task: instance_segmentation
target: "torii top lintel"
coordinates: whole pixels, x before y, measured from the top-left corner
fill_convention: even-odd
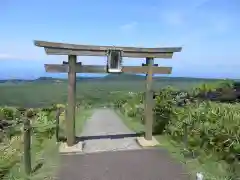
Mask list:
[[[87,56],[106,56],[106,54],[107,50],[112,49],[121,50],[122,52],[122,57],[143,58],[147,57],[152,58],[172,58],[174,52],[181,52],[182,48],[180,47],[176,47],[154,48],[150,48],[134,47],[130,47],[108,46],[104,46],[84,45],[80,45],[64,43],[60,43],[34,40],[34,45],[40,47],[44,47],[47,55],[66,55]]]

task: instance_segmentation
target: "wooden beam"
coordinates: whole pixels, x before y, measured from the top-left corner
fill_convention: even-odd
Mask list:
[[[76,64],[75,69],[76,73],[106,73],[107,71],[107,70],[106,66],[100,65],[84,65]],[[46,72],[57,73],[67,73],[69,71],[68,64],[45,64],[44,67],[45,65],[45,70]]]
[[[112,48],[117,49],[128,52],[136,52],[141,53],[139,52],[146,53],[167,53],[180,52],[182,48],[180,47],[175,47],[157,48],[150,48],[136,47],[132,47],[110,46],[104,46],[86,45],[81,45],[65,43],[50,42],[44,41],[35,40],[34,42],[35,46],[52,48],[65,49],[77,50],[96,51],[107,51],[107,50]]]
[[[85,56],[107,56],[106,51],[102,51],[80,50],[64,49],[54,48],[50,48],[46,47],[45,50],[46,54],[49,55],[68,55]],[[123,51],[122,53],[122,57],[139,58],[151,57],[154,58],[165,58],[167,59],[172,58],[173,54],[173,52],[133,52]]]
[[[153,70],[154,59],[152,58],[146,58],[146,62],[148,70],[148,73],[146,75],[146,88],[145,105],[145,139],[148,140],[152,140],[153,124],[153,96],[152,92]]]
[[[106,73],[107,71],[107,70],[106,66],[98,65],[83,65],[77,64],[76,63],[75,68],[76,73]],[[44,64],[46,72],[57,73],[66,73],[69,71],[68,64]],[[133,73],[137,74],[146,73],[148,72],[148,66],[140,67],[142,66],[123,66],[122,68],[122,72],[125,73]],[[172,70],[172,67],[152,67],[152,70],[154,74],[171,74]]]
[[[65,64],[44,64],[44,67],[46,72],[55,73],[67,73],[69,70],[69,66]]]
[[[68,59],[69,63],[68,78],[69,83],[68,84],[68,98],[67,115],[66,124],[67,138],[67,142],[68,146],[73,146],[75,143],[75,117],[76,99],[76,72],[75,68],[77,57],[75,56],[69,56]]]
[[[122,71],[123,72],[131,73],[142,74],[148,73],[149,69],[149,67],[147,66],[142,66],[144,67],[138,66],[123,66]],[[172,70],[172,67],[155,67],[155,66],[151,68],[152,73],[157,74],[171,74]]]

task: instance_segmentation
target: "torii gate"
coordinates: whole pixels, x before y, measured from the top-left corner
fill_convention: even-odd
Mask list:
[[[63,64],[45,64],[45,68],[46,72],[68,73],[68,97],[67,118],[66,122],[67,142],[67,146],[72,146],[76,143],[75,130],[75,117],[76,95],[76,73],[118,73],[125,72],[138,74],[142,73],[146,74],[146,84],[145,107],[145,140],[150,142],[153,138],[152,136],[153,126],[153,106],[152,83],[152,78],[153,74],[171,74],[172,68],[170,67],[157,67],[158,65],[154,63],[154,58],[172,58],[174,52],[181,52],[182,48],[181,47],[161,48],[150,48],[128,47],[97,46],[87,45],[79,45],[73,44],[61,43],[42,41],[34,41],[35,46],[44,47],[47,55],[68,55],[68,62],[63,62]],[[106,66],[98,65],[82,65],[82,63],[77,61],[77,56],[108,56],[108,63]],[[146,58],[146,64],[142,64],[142,66],[121,66],[121,57],[142,58]],[[112,54],[111,56],[108,54]]]

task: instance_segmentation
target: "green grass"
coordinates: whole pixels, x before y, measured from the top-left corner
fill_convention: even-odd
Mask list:
[[[42,107],[47,106],[53,104],[60,103],[64,104],[67,102],[68,88],[67,80],[60,83],[56,83],[45,81],[42,82],[29,82],[27,83],[23,82],[18,84],[0,83],[0,90],[1,94],[0,99],[0,106],[12,106],[35,107]],[[136,81],[132,80],[124,81],[113,81],[115,80],[107,81],[93,81],[89,81],[77,82],[76,89],[76,98],[77,102],[81,102],[81,101],[94,103],[95,104],[105,104],[113,99],[113,95],[110,93],[115,91],[128,92],[130,91],[133,92],[145,91],[145,81]],[[181,88],[191,87],[199,82],[190,82],[178,80],[179,81],[167,82],[157,81],[153,83],[153,89],[158,89],[165,86],[170,85]]]
[[[85,108],[83,107],[79,109],[78,108],[76,112],[75,125],[75,132],[76,136],[79,136],[81,133],[87,120],[90,118],[93,112],[93,109],[89,108]],[[66,137],[65,129],[66,127],[65,123],[65,119],[64,115],[61,115],[60,118],[60,132],[59,137]]]
[[[192,175],[194,179],[197,172],[201,172],[204,174],[205,180],[227,180],[227,178],[223,176],[229,173],[226,171],[227,167],[225,163],[216,161],[213,157],[204,157],[204,159],[194,159],[189,159],[184,156],[182,152],[183,148],[183,146],[171,140],[168,136],[164,135],[158,135],[154,137],[159,141],[159,143],[158,147],[166,149],[173,158],[180,162],[184,164],[191,175]],[[118,110],[116,110],[116,112],[122,120],[127,127],[135,132],[143,132],[144,130],[144,125],[140,123],[140,121],[139,120],[134,118],[130,118],[126,116]],[[203,162],[201,163],[200,164],[200,160]]]
[[[76,136],[79,136],[83,130],[85,124],[88,119],[92,116],[93,110],[94,109],[87,109],[81,108],[83,109],[79,109],[76,114],[75,130]]]
[[[31,152],[32,158],[31,156],[32,164],[32,169],[36,171],[31,174],[31,180],[53,179],[55,176],[60,164],[60,155],[58,150],[59,146],[60,145],[56,143],[56,140],[55,135],[50,139],[44,139],[43,143],[39,144],[34,135],[32,138]],[[92,109],[88,109],[82,108],[76,112],[76,125],[75,123],[76,131],[76,135],[79,135],[81,133],[86,122],[92,114]],[[19,164],[18,162],[13,168],[12,168],[4,179],[9,180],[14,180],[16,179],[21,180],[25,180],[26,177],[24,169],[24,162],[22,158]],[[60,117],[61,128],[65,129],[64,128],[64,115]]]
[[[55,137],[51,139],[45,139],[43,143],[40,147],[38,143],[33,136],[32,141],[31,150],[32,170],[36,172],[31,173],[31,178],[32,180],[36,180],[49,179],[54,177],[56,172],[56,168],[57,168],[59,164],[59,160],[58,145],[57,145]],[[24,169],[24,162],[22,158],[19,164],[18,162],[13,168],[12,168],[4,179],[13,180],[17,179],[20,180],[25,180],[26,176]]]
[[[185,158],[182,152],[183,146],[178,144],[170,139],[168,136],[164,135],[159,135],[154,137],[159,141],[159,143],[158,147],[166,149],[170,154],[172,157],[185,165],[190,173],[193,177],[194,178],[197,172],[202,172],[204,175],[204,179],[207,180],[227,180],[227,177],[225,177],[228,173],[226,169],[227,169],[227,165],[223,162],[216,161],[213,157],[206,157],[203,159],[201,159],[202,163],[201,164],[199,159]]]
[[[123,113],[120,112],[120,110],[115,110],[116,114],[120,117],[124,124],[131,130],[137,133],[144,132],[145,130],[144,125],[139,122],[141,121],[135,118],[126,117]]]
[[[20,84],[8,83],[0,83],[0,90],[1,94],[0,99],[0,105],[9,106],[34,107],[42,107],[57,103],[66,104],[68,92],[67,89],[68,85],[66,80],[60,83],[47,82],[43,81],[42,82],[18,83]],[[77,82],[76,101],[81,104],[85,104],[85,102],[101,105],[107,104],[113,100],[115,95],[111,93],[115,91],[128,92],[134,92],[145,91],[145,81],[133,81],[135,80],[123,81],[110,80],[108,81],[82,81]],[[184,158],[181,152],[181,147],[173,143],[165,136],[158,136],[156,137],[160,142],[162,147],[168,150],[173,157],[186,164],[190,171],[194,173],[198,171],[203,171],[209,176],[214,177],[215,172],[210,172],[221,168],[209,158],[204,161],[204,165],[195,160],[188,160]],[[45,179],[42,177],[47,176],[52,177],[51,173],[53,173],[59,161],[57,146],[54,140],[45,141],[44,151],[43,149],[33,148],[31,153],[36,154],[32,159],[35,163],[44,160],[40,154],[44,153],[45,161],[43,167],[34,173],[34,177],[37,179]],[[155,81],[153,89],[158,89],[168,85],[170,85],[174,87],[186,89],[200,83],[200,81],[190,81],[187,79],[183,80],[179,79],[177,80]],[[76,126],[76,134],[79,135],[83,129],[85,123],[92,113],[92,109],[81,109],[77,112],[75,128]],[[137,119],[131,118],[132,119],[126,118],[121,112],[117,112],[127,126],[135,132],[140,132],[144,131],[144,126]],[[22,177],[23,171],[20,165],[12,169],[7,179],[14,179],[11,177]],[[220,175],[225,173],[223,169],[222,172],[218,173]],[[64,130],[64,125],[62,127]],[[220,166],[225,166],[221,164]]]

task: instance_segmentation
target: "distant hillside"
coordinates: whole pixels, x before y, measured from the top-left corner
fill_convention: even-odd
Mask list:
[[[145,77],[143,76],[133,74],[129,74],[123,73],[125,74],[110,74],[102,78],[101,80],[108,81],[118,80],[119,81],[141,81],[145,79]]]
[[[0,83],[15,83],[13,84],[19,83],[28,82],[32,82],[36,80],[30,80],[16,79],[8,79],[6,80],[0,80]]]
[[[127,81],[141,81],[146,80],[146,77],[141,75],[129,74],[110,74],[98,80],[110,81],[114,80]],[[169,81],[174,82],[180,82],[178,81],[185,82],[197,82],[195,81],[199,82],[204,81],[204,82],[209,81],[207,82],[219,80],[220,79],[212,79],[200,78],[182,77],[161,77],[157,76],[159,77],[153,77],[153,79],[154,81],[169,82]]]
[[[103,77],[77,77],[77,81],[91,81],[89,82],[98,81],[141,81],[145,80],[145,76],[138,75],[132,74],[128,74],[124,73],[126,74],[109,74]],[[155,81],[164,82],[170,83],[169,84],[177,82],[209,82],[219,80],[217,79],[210,79],[200,78],[182,77],[153,77],[154,82]],[[13,79],[5,80],[0,80],[0,83],[12,83],[17,84],[15,83],[34,82],[43,82],[41,83],[51,82],[56,83],[65,82],[68,80],[66,79],[59,78],[45,77],[39,77],[38,79],[32,80]]]

